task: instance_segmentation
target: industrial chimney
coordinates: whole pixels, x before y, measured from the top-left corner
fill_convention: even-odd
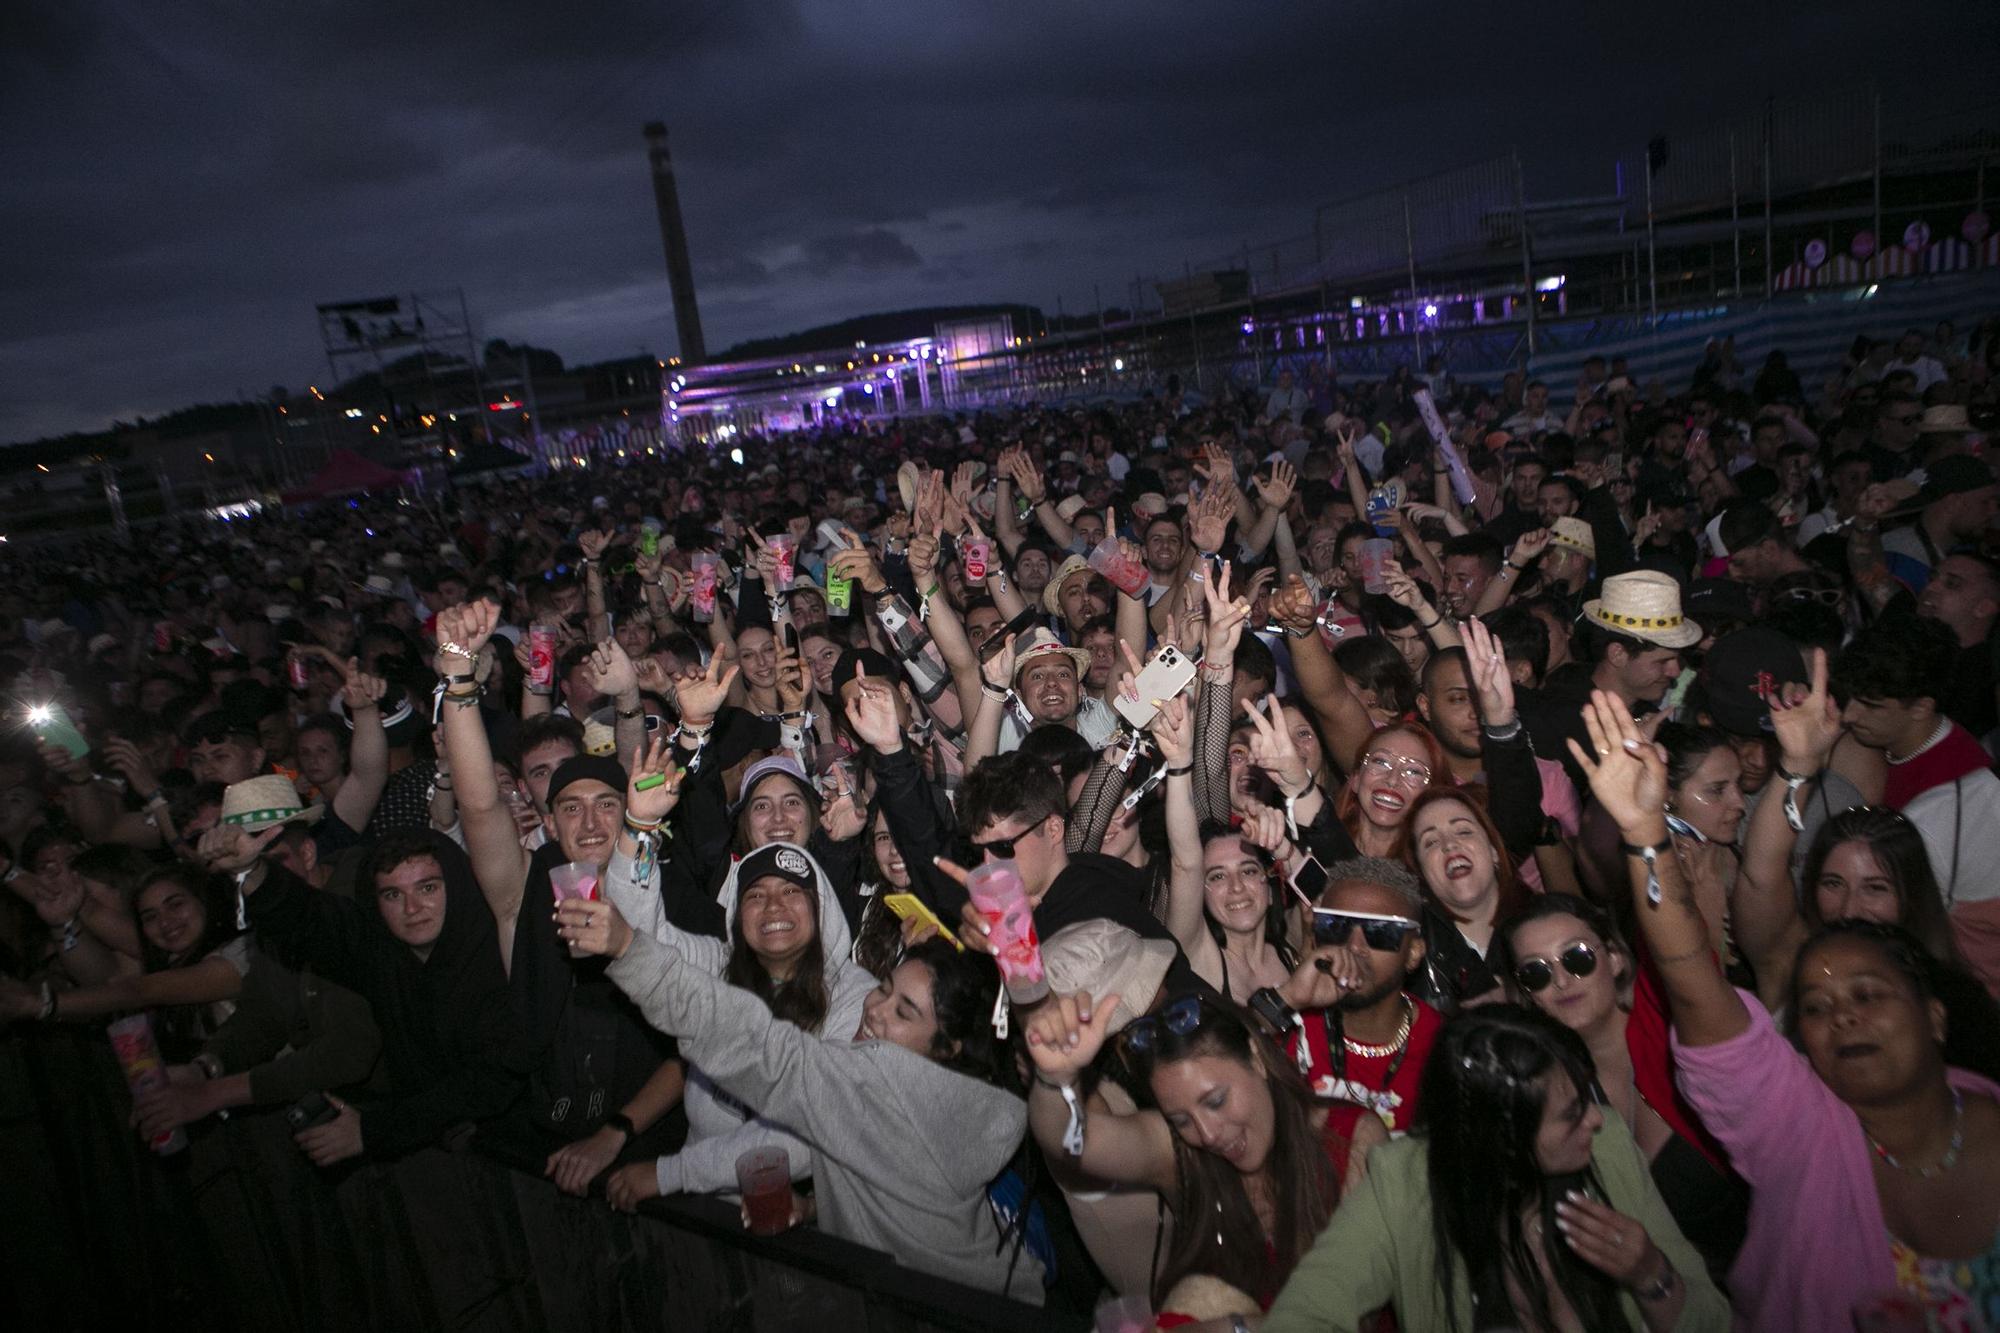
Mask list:
[[[681,360],[690,366],[705,361],[705,349],[689,257],[687,241],[667,139],[667,127],[657,120],[644,127],[672,298]]]

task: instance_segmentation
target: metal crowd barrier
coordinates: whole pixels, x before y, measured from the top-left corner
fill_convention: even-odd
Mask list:
[[[0,1037],[0,1326],[11,1330],[180,1329],[481,1331],[723,1330],[744,1333],[831,1329],[910,1333],[932,1330],[1040,1330],[1057,1326],[1038,1309],[902,1267],[893,1257],[807,1229],[765,1240],[745,1234],[735,1205],[704,1197],[657,1201],[635,1216],[614,1213],[601,1199],[561,1196],[529,1163],[522,1169],[479,1153],[430,1149],[398,1162],[318,1172],[295,1147],[279,1112],[240,1113],[200,1128],[187,1151],[158,1160],[127,1129],[129,1102],[107,1044],[97,1031],[25,1029]]]

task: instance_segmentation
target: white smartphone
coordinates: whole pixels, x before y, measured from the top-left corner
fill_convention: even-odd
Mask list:
[[[1135,728],[1142,730],[1151,724],[1158,711],[1154,700],[1165,701],[1182,692],[1193,682],[1197,669],[1196,664],[1172,644],[1165,644],[1141,670],[1134,682],[1138,697],[1135,701],[1120,693],[1114,704],[1122,717]]]

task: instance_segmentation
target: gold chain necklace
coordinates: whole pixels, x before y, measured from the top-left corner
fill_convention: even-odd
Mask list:
[[[1397,1033],[1390,1042],[1382,1045],[1372,1045],[1357,1041],[1343,1034],[1342,1039],[1343,1045],[1349,1053],[1364,1059],[1384,1059],[1392,1057],[1403,1048],[1412,1031],[1415,1009],[1409,997],[1405,995],[1403,1017]]]

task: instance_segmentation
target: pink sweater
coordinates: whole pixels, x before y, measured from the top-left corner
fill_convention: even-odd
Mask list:
[[[1896,1289],[1890,1241],[1873,1177],[1871,1152],[1859,1120],[1820,1080],[1804,1057],[1783,1038],[1756,997],[1739,991],[1751,1019],[1747,1030],[1726,1042],[1696,1048],[1673,1041],[1680,1090],[1753,1190],[1747,1238],[1729,1274],[1736,1329],[1815,1333],[1852,1327],[1850,1310],[1858,1300]],[[2000,1098],[2000,1086],[1967,1071],[1951,1069],[1949,1081],[1958,1088]]]

